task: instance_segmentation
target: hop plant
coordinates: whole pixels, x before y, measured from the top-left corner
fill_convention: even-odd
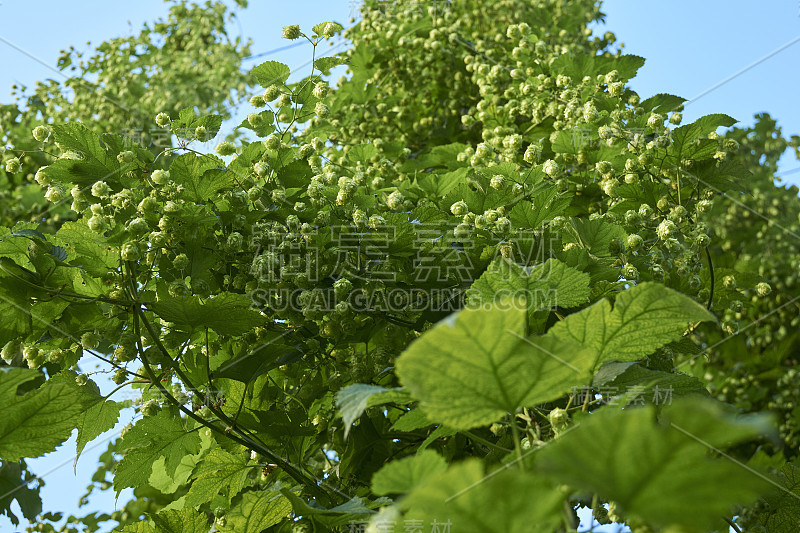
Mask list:
[[[270,135],[265,139],[264,143],[265,147],[271,150],[277,150],[280,146],[281,142],[279,136],[275,135]]]
[[[263,101],[268,103],[273,101],[280,96],[281,92],[280,88],[276,85],[271,85],[266,88],[263,94]]]
[[[334,282],[334,292],[337,298],[345,298],[350,295],[353,289],[352,282],[346,278],[340,278]]]
[[[544,173],[551,177],[556,176],[559,172],[559,165],[553,160],[546,160],[543,165],[543,169]]]
[[[328,116],[330,112],[328,106],[321,102],[317,102],[315,105],[315,113],[318,117],[323,118],[327,117]]]
[[[50,185],[52,181],[46,170],[46,167],[41,167],[36,173],[34,177],[35,181],[42,187],[46,187]]]
[[[166,127],[170,124],[171,120],[169,115],[165,112],[161,112],[156,115],[155,122],[160,127]]]
[[[634,281],[638,281],[639,277],[639,273],[638,268],[631,264],[626,264],[623,269],[622,273],[625,278]]]
[[[656,232],[660,240],[665,240],[672,236],[676,228],[675,223],[668,219],[662,221],[657,228]]]
[[[140,257],[140,251],[138,245],[134,242],[123,244],[121,251],[121,256],[123,260],[128,261],[137,261]]]
[[[141,412],[143,416],[152,416],[158,413],[160,407],[158,401],[154,399],[152,399],[145,402],[141,407]]]
[[[541,147],[534,144],[532,144],[527,147],[523,158],[525,162],[531,164],[535,164],[539,159],[541,155]]]
[[[643,239],[640,235],[636,234],[632,234],[627,237],[626,243],[626,247],[631,250],[638,250],[643,244]]]
[[[52,203],[57,203],[61,201],[64,197],[65,190],[61,184],[50,185],[47,190],[45,194],[45,199]]]
[[[664,116],[660,114],[656,113],[652,113],[648,118],[647,123],[648,127],[655,129],[662,127],[664,122]]]
[[[11,365],[13,361],[20,352],[20,346],[19,342],[15,341],[9,341],[4,345],[0,354],[2,358],[7,364]]]
[[[756,285],[756,291],[759,296],[767,296],[772,291],[771,287],[768,283],[764,282],[761,282]]]
[[[35,127],[32,131],[33,138],[37,141],[44,142],[49,137],[50,133],[50,128],[43,125]]]
[[[610,84],[608,88],[609,90],[609,94],[614,97],[619,97],[623,95],[624,89],[624,84],[621,82],[615,82]]]
[[[14,174],[19,172],[21,168],[21,164],[18,158],[12,158],[6,161],[5,169],[7,173]]]
[[[291,95],[287,93],[283,93],[279,96],[278,101],[278,106],[281,107],[286,107],[291,106],[292,101],[291,99]]]
[[[270,168],[268,164],[262,161],[259,161],[254,164],[253,168],[256,175],[260,177],[264,176],[268,173]],[[256,200],[251,200],[254,201]]]
[[[323,28],[322,35],[328,38],[333,37],[336,33],[342,29],[341,25],[336,23],[331,22],[327,22]]]
[[[205,140],[207,135],[207,129],[203,126],[199,126],[195,129],[194,136],[195,138],[199,140]]]
[[[80,341],[82,346],[86,349],[96,349],[99,345],[101,338],[96,332],[87,332],[82,335]]]
[[[218,155],[223,156],[228,156],[232,155],[236,152],[236,148],[234,144],[228,141],[223,141],[216,146],[215,151]]]
[[[112,191],[110,186],[104,181],[98,181],[93,184],[91,188],[91,194],[98,198],[105,198],[109,197]]]
[[[553,429],[557,434],[565,429],[569,424],[569,416],[568,412],[564,409],[560,408],[554,408],[548,415],[548,419]]]
[[[250,126],[257,127],[263,124],[264,118],[261,114],[255,113],[251,113],[247,115],[247,120]]]
[[[179,270],[185,270],[189,265],[190,261],[186,254],[182,253],[177,255],[173,261],[174,267]]]
[[[158,169],[153,171],[151,175],[151,179],[155,184],[160,185],[165,185],[169,180],[170,176],[169,171]]]
[[[316,83],[312,92],[312,95],[316,98],[322,99],[326,97],[328,93],[328,85],[323,82]]]
[[[402,193],[398,190],[396,190],[387,197],[386,202],[387,205],[390,209],[395,210],[399,209],[402,205],[404,199]]]
[[[458,201],[451,205],[450,210],[453,215],[458,216],[462,216],[468,213],[469,209],[465,201]]]
[[[288,25],[283,28],[282,32],[282,36],[284,39],[295,40],[301,36],[301,31],[299,25]]]
[[[128,164],[133,163],[136,159],[136,154],[132,151],[122,151],[117,155],[117,159],[120,163],[124,164]]]

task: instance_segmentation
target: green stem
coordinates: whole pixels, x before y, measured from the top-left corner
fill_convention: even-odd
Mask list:
[[[525,470],[524,464],[522,460],[523,456],[521,445],[520,432],[515,419],[512,415],[511,424],[512,429],[515,451],[516,449],[517,460],[520,466],[520,469]]]
[[[462,434],[470,439],[485,445],[486,446],[497,451],[508,453],[512,451],[506,448],[500,446],[471,432],[467,431],[461,431]]]

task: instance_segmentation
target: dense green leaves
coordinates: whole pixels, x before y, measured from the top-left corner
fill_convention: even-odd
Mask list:
[[[791,530],[795,502],[763,492],[770,507],[750,505],[761,489],[742,465],[775,467],[766,474],[793,491],[799,435],[796,314],[798,213],[797,190],[772,186],[778,159],[790,144],[766,114],[754,127],[717,132],[734,124],[727,115],[711,115],[681,127],[684,98],[663,93],[644,100],[627,84],[644,62],[613,47],[615,35],[589,32],[602,17],[597,2],[449,2],[442,13],[364,1],[361,21],[345,32],[352,49],[326,58],[320,45],[344,29],[335,22],[283,29],[290,41],[311,34],[309,71],[294,74],[280,61],[266,61],[247,74],[238,70],[246,47],[225,31],[228,12],[221,3],[173,3],[169,19],[146,26],[140,35],[103,43],[86,62],[69,51],[58,61],[99,82],[90,92],[73,77],[69,105],[58,82],[39,85],[23,106],[0,106],[5,150],[0,178],[0,335],[2,350],[0,444],[0,485],[33,479],[19,459],[49,452],[77,428],[77,453],[115,424],[123,406],[134,405],[138,421],[103,453],[89,492],[136,487],[133,499],[111,512],[69,519],[76,529],[95,531],[108,520],[120,531],[165,532],[359,529],[367,521],[466,531],[574,531],[576,506],[613,504],[613,518],[637,530],[719,531],[729,521]],[[763,419],[738,418],[721,407],[727,402],[745,412],[769,409],[778,413],[780,441],[750,443],[773,427]],[[234,97],[248,92],[247,118],[227,134],[220,129]],[[85,374],[98,356],[117,386],[107,399]],[[26,518],[39,511],[35,489],[16,493]],[[129,380],[140,398],[130,404],[117,398]],[[210,154],[201,143],[222,132],[226,137]],[[59,517],[42,514],[35,529],[47,531]],[[334,85],[329,73],[347,64],[349,74]]]

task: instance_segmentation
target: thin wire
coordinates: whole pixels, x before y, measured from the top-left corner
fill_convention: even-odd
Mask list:
[[[249,56],[242,59],[242,61],[245,61],[262,57],[270,55],[279,52],[294,48],[306,44],[311,44],[307,41],[304,40],[297,43],[295,43],[281,47],[261,53]]]
[[[787,171],[783,172],[778,171],[778,177],[781,177],[798,172],[799,170],[800,172],[800,167],[796,167],[798,168],[791,169]]]
[[[713,91],[722,86],[772,57],[782,51],[800,41],[800,36],[798,36],[764,56],[748,65],[732,75],[709,88],[687,101],[684,105],[688,105],[694,102]]]

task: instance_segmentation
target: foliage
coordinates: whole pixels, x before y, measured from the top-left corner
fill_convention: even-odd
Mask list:
[[[103,453],[91,490],[135,488],[134,498],[114,513],[68,518],[45,513],[34,488],[15,493],[32,531],[96,531],[109,521],[117,531],[338,531],[366,524],[375,532],[411,524],[465,531],[575,531],[577,505],[590,505],[598,521],[625,521],[637,531],[720,531],[735,522],[746,530],[794,531],[798,410],[796,364],[798,191],[773,185],[777,158],[790,144],[766,114],[751,128],[734,128],[731,116],[713,114],[681,127],[683,98],[662,93],[643,100],[626,85],[645,61],[614,48],[615,35],[594,36],[586,24],[604,18],[595,2],[463,1],[425,6],[367,1],[358,24],[284,28],[284,38],[310,40],[314,49],[312,74],[292,82],[290,68],[270,59],[240,77],[237,65],[247,46],[224,39],[225,6],[175,4],[169,18],[132,39],[106,42],[66,86],[41,86],[22,108],[10,105],[4,197],[43,195],[51,210],[8,210],[0,230],[0,391],[6,411],[0,425],[0,479],[4,487],[32,478],[24,460],[50,452],[78,428],[78,451],[114,424],[124,403],[103,395],[82,368],[95,357],[105,361],[119,387],[134,387],[139,418]],[[258,85],[242,135],[231,135],[206,154],[199,144],[217,135],[234,101],[229,89],[244,93],[247,83]],[[78,89],[90,73],[99,89],[137,101],[132,116],[116,112],[110,102],[88,117],[89,94]],[[175,144],[130,143],[119,129],[132,126],[174,135]],[[353,45],[346,53],[320,58],[321,44],[343,30]],[[331,88],[328,78],[338,64],[350,73]],[[46,124],[32,133],[42,151],[26,149],[35,118]],[[184,78],[209,60],[200,86]],[[119,65],[113,58],[139,49],[132,64]],[[69,52],[61,60],[66,69],[79,58]]]

